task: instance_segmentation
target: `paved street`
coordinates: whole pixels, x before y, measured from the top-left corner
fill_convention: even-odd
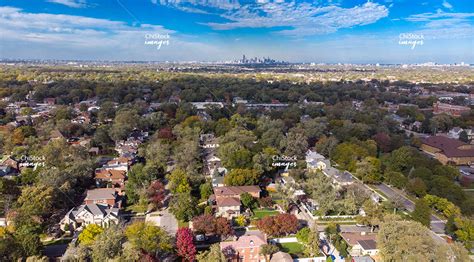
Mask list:
[[[403,201],[403,204],[407,210],[411,212],[414,210],[415,206],[414,202],[407,198],[405,196],[403,193],[396,189],[394,189],[384,184],[379,184],[381,185],[376,185],[377,188],[387,196],[392,199],[396,197],[400,197]],[[431,215],[431,229],[436,233],[444,233],[445,223],[445,222],[434,215]]]

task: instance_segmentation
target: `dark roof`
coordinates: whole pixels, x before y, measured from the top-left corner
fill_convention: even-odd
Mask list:
[[[446,137],[442,136],[432,136],[426,138],[422,140],[422,143],[435,148],[439,149],[448,157],[474,157],[474,149],[470,145],[463,142],[459,140]],[[462,149],[460,148],[465,147]]]
[[[361,247],[365,250],[372,250],[376,249],[376,242],[373,240],[359,240],[358,242]]]

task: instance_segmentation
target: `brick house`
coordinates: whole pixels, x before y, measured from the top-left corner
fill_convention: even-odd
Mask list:
[[[446,137],[442,136],[432,136],[421,140],[422,143],[420,149],[424,152],[431,155],[438,160],[443,164],[465,165],[469,165],[474,162],[474,145],[467,144],[459,140]]]
[[[265,261],[265,257],[262,255],[260,255],[260,247],[267,243],[265,236],[259,231],[256,232],[248,233],[246,235],[239,237],[236,241],[222,242],[220,244],[221,250],[224,252],[228,252],[228,250],[232,250],[233,256],[232,261],[254,262]]]
[[[99,188],[97,189],[87,190],[87,194],[85,199],[84,200],[84,204],[88,205],[93,204],[101,205],[120,208],[121,206],[121,198],[120,191],[119,189],[111,188]]]
[[[98,169],[95,171],[95,175],[94,179],[95,179],[97,184],[105,184],[110,183],[114,186],[121,187],[123,188],[126,177],[126,171],[121,170],[109,169]]]

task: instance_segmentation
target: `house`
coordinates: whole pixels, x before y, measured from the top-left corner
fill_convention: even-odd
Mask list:
[[[349,250],[350,255],[354,257],[361,256],[370,255],[368,256],[373,256],[377,255],[379,251],[377,248],[376,238],[377,234],[373,233],[359,232],[343,232],[339,234],[346,242],[350,247],[350,252]]]
[[[465,165],[469,165],[474,162],[474,145],[467,144],[459,140],[446,137],[442,136],[433,136],[422,139],[420,149],[424,152],[432,156],[438,160],[443,164]]]
[[[226,197],[222,198],[222,197],[216,199],[216,214],[217,216],[221,216],[229,219],[240,215],[241,205],[240,198],[234,197]]]
[[[454,117],[459,117],[464,114],[469,114],[471,110],[470,107],[454,105],[449,104],[445,103],[437,102],[433,104],[433,113],[436,114],[440,114],[444,113],[450,115]]]
[[[261,197],[260,196],[260,188],[257,186],[227,186],[223,187],[217,187],[213,188],[216,199],[222,197],[238,197],[240,200],[240,195],[244,193],[248,193],[254,197],[257,198]]]
[[[222,216],[228,218],[232,218],[240,215],[241,205],[240,199],[240,195],[244,193],[248,193],[255,198],[259,198],[261,189],[257,186],[231,186],[227,187],[214,187],[214,193],[210,199],[215,201],[216,213],[218,216]]]
[[[330,166],[329,160],[327,160],[324,156],[320,154],[315,151],[308,150],[306,154],[305,161],[306,159],[307,167],[308,169],[314,171],[321,170],[325,169],[329,164]]]
[[[449,131],[447,135],[448,135],[448,137],[455,139],[459,139],[460,135],[463,130],[463,129],[459,127],[455,127],[450,130]]]
[[[200,138],[201,147],[206,149],[207,148],[218,148],[219,146],[219,144],[218,139],[213,135],[215,134],[202,134],[201,133]]]
[[[70,210],[60,222],[61,227],[64,231],[69,230],[74,230],[81,227],[91,224],[96,224],[101,226],[106,227],[112,224],[119,224],[119,208],[115,207],[111,207],[98,204],[85,204],[78,207],[75,207]]]
[[[232,261],[236,261],[255,262],[265,261],[265,257],[260,254],[260,247],[267,243],[265,236],[259,231],[253,232],[251,231],[246,234],[233,241],[220,242],[220,247],[223,253],[227,254],[231,253]]]
[[[123,187],[126,177],[126,171],[121,170],[109,169],[97,169],[96,168],[94,180],[95,179],[97,184],[105,184],[109,183],[113,185],[114,186]]]
[[[88,205],[93,204],[101,205],[120,208],[121,206],[121,197],[119,193],[121,189],[109,188],[99,188],[97,189],[87,190],[87,194],[85,199],[84,200],[84,204]]]

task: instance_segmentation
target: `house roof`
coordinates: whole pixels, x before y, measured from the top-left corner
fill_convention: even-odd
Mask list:
[[[253,248],[258,247],[267,243],[265,238],[261,232],[254,232],[256,233],[248,234],[244,235],[240,237],[236,241],[222,242],[220,244],[221,250],[229,246],[231,246],[235,249]]]
[[[474,157],[474,149],[470,145],[463,142],[459,140],[446,137],[442,136],[432,136],[424,139],[422,141],[423,144],[436,148],[440,150],[448,157]],[[466,148],[460,148],[464,146]]]
[[[126,172],[122,170],[118,170],[110,169],[112,170],[107,170],[101,169],[103,170],[97,170],[99,171],[95,173],[95,178],[98,179],[112,179],[116,180],[119,179],[124,180],[126,176]]]
[[[241,205],[239,198],[233,197],[221,197],[216,199],[217,205],[217,206],[222,207],[239,206],[240,208],[240,203]]]
[[[376,240],[376,234],[371,233],[367,233],[361,232],[363,233],[357,232],[343,232],[339,234],[343,237],[343,238],[351,247],[357,244],[359,244],[359,241],[364,240],[371,240],[375,242]]]
[[[372,240],[373,239],[370,239],[366,240],[359,240],[358,242],[361,247],[365,250],[372,250],[376,249],[376,241]]]
[[[227,186],[225,187],[216,187],[213,189],[217,199],[220,196],[226,196],[239,195],[243,193],[258,193],[262,190],[257,186]]]
[[[85,200],[98,200],[111,199],[115,199],[116,197],[116,189],[112,188],[97,188],[99,189],[88,190],[87,193]]]
[[[273,254],[271,259],[270,262],[292,262],[293,260],[291,256],[287,253],[280,251],[274,254]]]

